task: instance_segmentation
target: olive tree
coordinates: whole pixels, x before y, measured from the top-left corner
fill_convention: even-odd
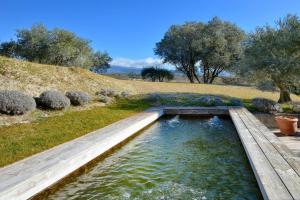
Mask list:
[[[180,25],[173,25],[165,34],[162,40],[156,44],[155,54],[161,57],[165,63],[169,63],[175,65],[177,69],[185,74],[192,84],[196,81],[200,82],[199,73],[199,66],[202,73],[202,78],[204,83],[213,83],[214,79],[219,76],[222,71],[229,70],[240,60],[242,53],[242,41],[244,38],[244,32],[237,26],[229,22],[220,20],[218,17],[215,17],[207,23],[197,22],[191,22]]]
[[[162,58],[164,63],[169,63],[175,66],[177,70],[185,74],[191,83],[193,83],[196,81],[200,82],[199,78],[197,73],[196,64],[200,59],[200,55],[195,44],[196,41],[201,38],[201,34],[203,33],[204,25],[203,23],[190,22],[182,25],[175,25],[171,26],[169,30],[165,34],[162,40],[156,44],[155,54]]]
[[[299,83],[300,75],[300,21],[298,17],[294,15],[289,15],[277,22],[275,27],[267,26],[257,28],[255,32],[249,35],[249,37],[245,43],[244,59],[242,61],[241,65],[238,69],[241,74],[245,76],[251,77],[255,80],[270,80],[280,89],[280,97],[278,101],[280,103],[291,101],[289,88],[292,83]]]
[[[166,80],[169,80],[167,81],[174,79],[174,77],[173,73],[169,70],[161,68],[157,66],[153,66],[155,67],[151,67],[143,68],[141,71],[141,75],[143,79],[149,79],[153,82],[155,82],[157,79],[160,82],[162,82]]]
[[[221,72],[225,71],[229,71],[240,61],[243,52],[242,47],[242,42],[245,37],[244,32],[238,27],[236,25],[229,22],[220,20],[218,17],[215,17],[205,25],[204,32],[199,40],[195,42],[197,49],[200,54],[201,68],[203,80],[204,83],[213,83],[214,79],[219,76]]]
[[[8,42],[4,42],[0,44],[0,55],[28,60],[28,61],[46,64],[51,64],[65,66],[76,66],[85,68],[102,69],[100,68],[106,69],[110,67],[109,62],[112,60],[106,52],[103,53],[98,51],[96,52],[91,48],[90,41],[77,36],[76,34],[66,30],[56,28],[52,30],[48,30],[43,24],[37,24],[28,29],[23,29],[17,30],[16,39]]]

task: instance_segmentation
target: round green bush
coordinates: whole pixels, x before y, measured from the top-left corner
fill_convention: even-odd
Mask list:
[[[61,93],[57,91],[51,90],[50,90],[42,93],[39,97],[37,102],[40,107],[56,110],[60,110],[70,106],[70,100],[65,96]]]
[[[84,105],[88,103],[90,99],[90,97],[87,93],[79,91],[70,91],[66,93],[66,97],[68,97],[69,98],[72,105],[79,106]]]
[[[4,90],[2,91],[0,91],[0,112],[3,113],[11,115],[20,115],[33,110],[36,108],[36,104],[33,98],[29,96],[18,91],[14,91]]]

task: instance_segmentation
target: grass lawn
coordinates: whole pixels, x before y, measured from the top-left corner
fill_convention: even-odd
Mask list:
[[[143,100],[136,99],[134,100],[119,100],[118,103],[105,107],[95,107],[89,110],[79,111],[68,111],[60,116],[56,116],[40,119],[31,123],[25,124],[18,124],[0,127],[0,167],[22,159],[29,156],[60,144],[66,142],[95,130],[132,115],[149,107],[150,105]]]

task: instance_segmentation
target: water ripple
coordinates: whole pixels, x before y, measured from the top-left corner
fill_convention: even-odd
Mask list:
[[[119,199],[145,199],[154,200],[163,199],[163,200],[174,199],[258,199],[262,198],[241,144],[231,121],[215,117],[206,119],[192,118],[185,118],[180,116],[176,116],[172,118],[163,118],[154,124],[133,140],[109,157],[102,161],[85,174],[78,177],[77,180],[61,188],[55,193],[48,198],[51,199]]]

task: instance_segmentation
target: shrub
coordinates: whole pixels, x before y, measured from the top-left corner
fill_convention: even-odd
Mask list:
[[[4,91],[0,91],[0,112],[3,113],[13,115],[18,115],[23,114],[36,108],[36,104],[33,98],[29,96],[17,91],[13,91],[3,90]]]
[[[296,113],[300,113],[300,102],[296,102],[292,103],[292,111]]]
[[[259,111],[271,113],[278,112],[282,112],[282,108],[281,105],[271,100],[263,98],[254,98],[252,101],[252,105]]]
[[[67,96],[70,100],[71,104],[76,106],[80,105],[84,105],[88,103],[90,99],[90,97],[87,93],[79,91],[70,91],[66,93],[66,98]]]
[[[47,108],[56,110],[60,110],[70,106],[70,100],[65,96],[61,93],[57,91],[50,90],[42,93],[38,99],[37,103],[44,108]]]
[[[230,105],[235,106],[243,106],[243,102],[239,99],[237,98],[234,98],[230,99]]]
[[[207,106],[223,106],[224,104],[222,98],[218,97],[210,96],[204,96],[200,97],[198,101],[199,101],[199,103],[204,105]]]
[[[102,95],[98,95],[99,97],[99,101],[103,103],[108,103],[112,102],[112,98],[111,98],[107,96]]]
[[[129,96],[129,93],[125,91],[121,92],[121,97],[126,98],[130,97]]]
[[[115,97],[116,96],[116,92],[111,89],[101,89],[101,91],[96,93],[96,95],[101,95],[111,97]]]

